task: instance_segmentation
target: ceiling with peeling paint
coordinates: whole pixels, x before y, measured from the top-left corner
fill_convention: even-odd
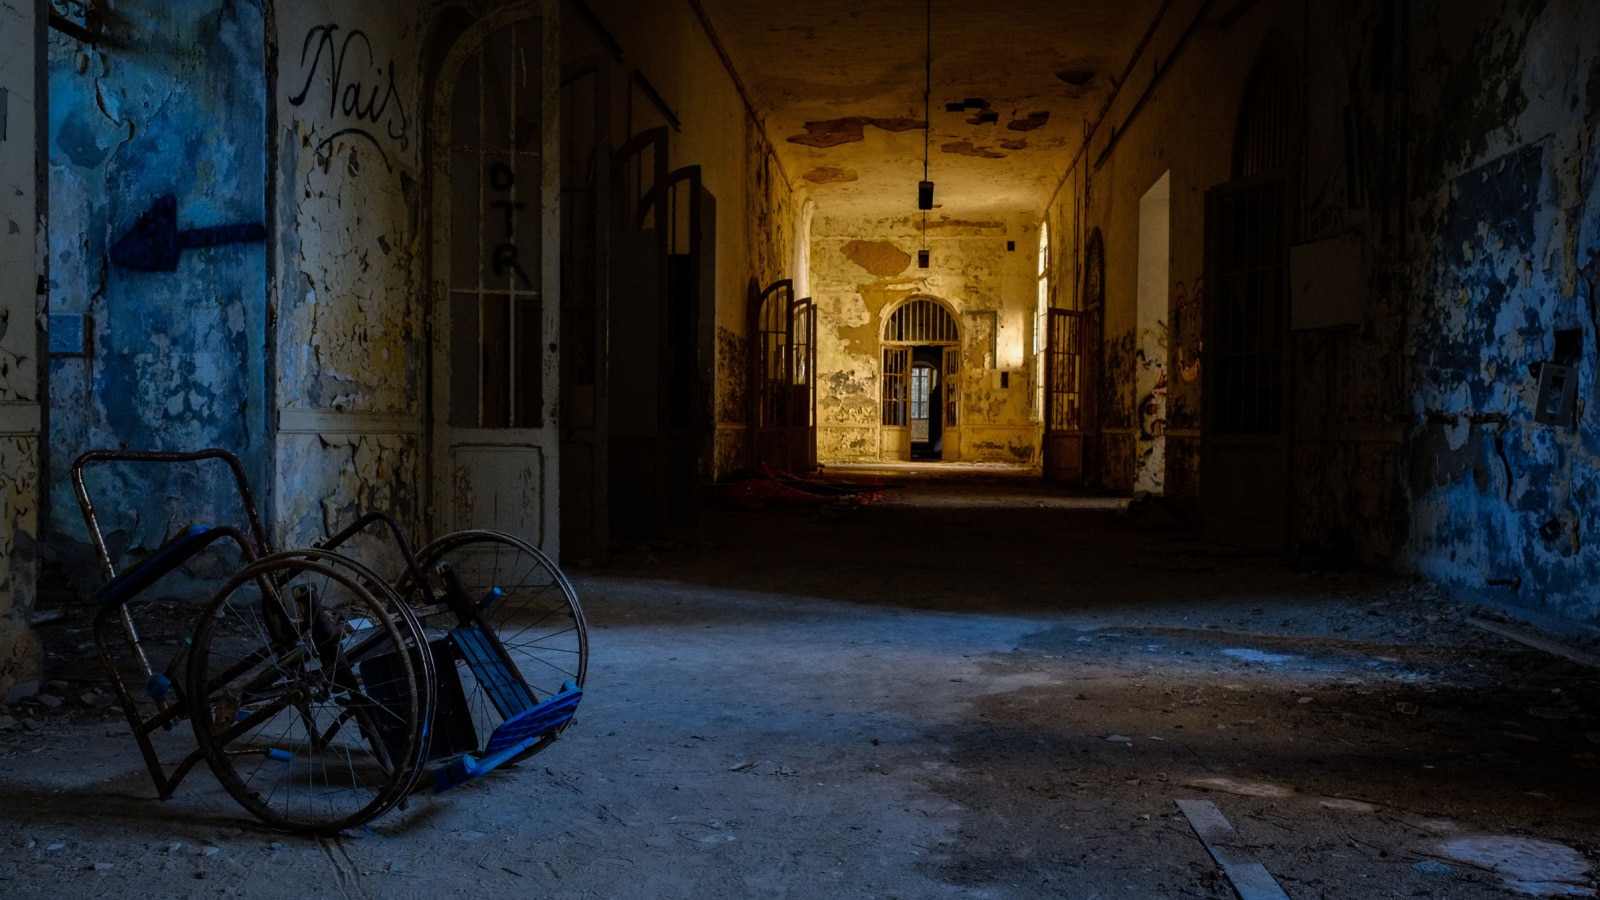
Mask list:
[[[930,177],[937,185],[938,215],[965,218],[1042,210],[1082,141],[1086,121],[1093,120],[1155,13],[1160,0],[1004,0],[988,4],[959,0],[933,0]],[[701,0],[795,186],[828,214],[887,216],[916,213],[916,189],[923,167],[924,5],[916,0],[791,0],[777,4],[744,0]]]

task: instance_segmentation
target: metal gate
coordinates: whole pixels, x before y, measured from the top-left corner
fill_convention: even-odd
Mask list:
[[[1086,399],[1091,393],[1087,377],[1086,334],[1089,315],[1084,312],[1051,308],[1048,315],[1045,355],[1045,387],[1044,410],[1045,427],[1044,464],[1046,479],[1054,483],[1079,484],[1085,480],[1085,445]]]
[[[911,456],[910,409],[911,388],[910,384],[911,350],[909,346],[884,347],[881,375],[881,404],[882,418],[880,436],[880,457],[889,460],[909,460]]]
[[[754,299],[752,362],[752,463],[783,471],[807,471],[816,467],[816,402],[815,379],[816,357],[816,307],[810,298],[795,298],[792,280],[784,279],[771,284]]]

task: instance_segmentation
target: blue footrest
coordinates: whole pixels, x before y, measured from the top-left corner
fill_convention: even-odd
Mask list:
[[[483,758],[478,760],[469,754],[435,770],[435,792],[441,792],[482,776],[529,748],[551,732],[565,725],[572,717],[582,697],[582,689],[569,680],[560,693],[502,722],[488,741]]]
[[[477,628],[463,627],[450,630],[451,637],[473,675],[503,719],[512,720],[533,707],[536,700],[519,676],[494,649],[485,633]]]

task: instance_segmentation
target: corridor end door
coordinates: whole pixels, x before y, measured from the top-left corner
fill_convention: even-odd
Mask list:
[[[881,400],[882,420],[880,434],[880,459],[910,461],[912,444],[910,412],[911,387],[910,382],[911,348],[903,346],[883,347],[881,378]]]
[[[525,537],[553,555],[558,550],[556,469],[558,434],[552,420],[558,394],[555,340],[559,332],[558,198],[543,187],[558,185],[558,59],[549,0],[522,4],[481,20],[460,39],[443,66],[438,90],[434,175],[434,285],[431,395],[434,532],[486,527]]]
[[[943,450],[940,457],[942,461],[949,462],[959,461],[961,457],[961,420],[960,413],[961,361],[962,347],[958,344],[943,347],[944,374],[943,395],[944,408],[943,425]]]

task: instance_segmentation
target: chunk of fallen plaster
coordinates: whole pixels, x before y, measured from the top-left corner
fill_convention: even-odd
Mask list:
[[[1325,798],[1320,801],[1320,806],[1327,809],[1362,814],[1375,812],[1378,808],[1375,804],[1362,801],[1343,798]]]
[[[1292,789],[1270,783],[1240,780],[1224,777],[1211,777],[1187,780],[1183,784],[1190,787],[1245,796],[1268,798],[1284,798],[1293,795]]]
[[[1297,659],[1295,655],[1273,653],[1249,648],[1227,648],[1221,652],[1225,655],[1243,661],[1270,665],[1283,664]]]
[[[1562,844],[1530,838],[1503,836],[1477,836],[1450,840],[1439,845],[1439,853],[1446,858],[1494,871],[1502,878],[1504,888],[1529,896],[1567,896],[1594,897],[1596,892],[1582,884],[1589,869],[1588,863],[1581,853]]]

